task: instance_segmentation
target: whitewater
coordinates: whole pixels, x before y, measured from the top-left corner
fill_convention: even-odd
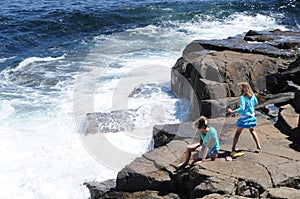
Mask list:
[[[236,35],[250,30],[272,30],[278,28],[282,30],[287,30],[282,25],[278,25],[273,17],[259,14],[254,16],[243,13],[235,13],[223,20],[194,20],[189,22],[167,21],[162,25],[149,25],[106,35],[98,35],[89,43],[81,44],[89,47],[89,52],[83,60],[76,63],[76,70],[66,68],[74,63],[67,51],[63,56],[53,57],[42,57],[32,56],[21,61],[16,68],[5,68],[0,75],[0,92],[1,96],[0,113],[0,155],[1,159],[0,168],[0,198],[89,198],[89,192],[82,184],[87,181],[101,181],[115,178],[119,170],[135,158],[151,149],[151,132],[154,124],[176,123],[189,120],[189,106],[186,100],[177,98],[170,92],[170,71],[185,46],[194,39],[221,39]],[[80,129],[87,113],[94,112],[109,112],[113,110],[128,110],[134,110],[137,117],[135,123],[140,131],[129,132],[109,133],[102,135],[117,151],[125,151],[128,156],[115,164],[101,158],[95,148],[88,146],[89,142]],[[106,157],[113,156],[111,150],[99,146]],[[127,97],[136,86],[141,91],[132,97]],[[8,57],[0,60],[1,62],[12,58]]]

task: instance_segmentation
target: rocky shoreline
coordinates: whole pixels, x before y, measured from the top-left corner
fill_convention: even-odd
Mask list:
[[[273,30],[275,31],[250,31],[244,35],[229,38],[225,40],[197,40],[188,45],[183,52],[183,57],[179,58],[172,70],[172,90],[177,96],[187,98],[191,103],[192,119],[196,118],[201,114],[210,117],[209,124],[215,127],[220,134],[221,151],[216,161],[207,161],[200,165],[177,170],[176,166],[182,160],[186,146],[193,141],[194,131],[190,122],[170,125],[154,126],[153,131],[154,149],[138,158],[121,170],[118,174],[117,178],[103,182],[84,182],[91,193],[91,198],[209,198],[300,198],[300,87],[300,33],[287,31]],[[261,141],[262,149],[259,154],[254,149],[255,145],[250,134],[245,131],[241,136],[238,146],[246,154],[232,161],[226,161],[225,158],[230,152],[237,117],[226,116],[226,108],[238,106],[238,94],[237,83],[241,81],[248,81],[261,101],[256,110],[266,111],[265,106],[271,104],[279,107],[278,119],[276,123],[259,114],[256,131]],[[106,118],[103,114],[92,113],[88,115],[90,127],[86,130],[90,133],[99,133],[97,129],[99,118]],[[132,128],[131,126],[124,126],[124,130]],[[117,112],[111,115],[121,114]]]

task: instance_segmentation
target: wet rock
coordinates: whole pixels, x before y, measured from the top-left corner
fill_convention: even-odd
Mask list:
[[[114,190],[116,186],[116,180],[114,179],[110,179],[112,180],[107,180],[103,182],[85,182],[84,185],[89,189],[91,196],[92,199],[95,199],[102,198],[108,193]]]
[[[220,51],[230,50],[231,51],[246,53],[261,54],[270,56],[275,57],[283,57],[288,58],[295,57],[300,54],[298,49],[300,45],[300,33],[296,32],[284,31],[269,31],[271,32],[263,31],[259,32],[255,32],[259,34],[251,34],[247,33],[243,39],[236,37],[231,37],[227,39],[219,40],[196,40],[191,43],[184,49],[183,54],[184,55],[197,51],[201,51],[201,49]],[[247,41],[256,41],[255,43]]]
[[[255,31],[251,30],[247,32],[244,38],[244,40],[248,41],[267,42],[268,44],[273,46],[279,49],[286,49],[297,50],[300,46],[300,33],[291,31],[282,31],[278,29],[277,29],[273,31]]]
[[[127,131],[125,130],[132,131],[135,127],[134,123],[136,115],[136,110],[131,110],[113,111],[109,113],[102,113],[98,112],[94,113],[88,113],[85,121],[82,130],[85,135],[89,134],[102,133],[113,133],[123,131]]]

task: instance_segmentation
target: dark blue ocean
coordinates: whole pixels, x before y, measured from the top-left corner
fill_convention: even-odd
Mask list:
[[[79,0],[8,0],[2,2],[0,14],[0,153],[1,160],[0,169],[0,198],[88,198],[89,194],[82,182],[93,180],[103,180],[116,177],[118,170],[138,156],[151,148],[151,133],[153,124],[174,123],[189,120],[189,104],[185,99],[177,99],[170,91],[170,69],[181,55],[185,46],[194,39],[222,39],[252,30],[271,30],[276,29],[300,31],[300,2],[295,0],[267,0],[263,1],[249,0],[196,0],[163,0],[113,1]],[[104,137],[94,137],[84,136],[81,130],[87,113],[94,112],[109,112],[113,110],[129,110],[137,130],[132,132],[107,133]],[[118,124],[108,121],[104,126],[98,127],[118,131]],[[113,158],[119,151],[124,151],[128,154],[117,161]],[[116,154],[110,154],[113,150]]]

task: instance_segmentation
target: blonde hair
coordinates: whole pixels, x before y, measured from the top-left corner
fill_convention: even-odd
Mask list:
[[[207,128],[208,126],[207,122],[207,118],[204,116],[200,116],[200,118],[195,122],[194,123],[194,128],[198,129],[203,128]]]
[[[241,95],[245,96],[249,98],[251,98],[253,96],[253,92],[251,87],[250,86],[247,82],[242,82],[238,83],[238,84],[241,90]]]

